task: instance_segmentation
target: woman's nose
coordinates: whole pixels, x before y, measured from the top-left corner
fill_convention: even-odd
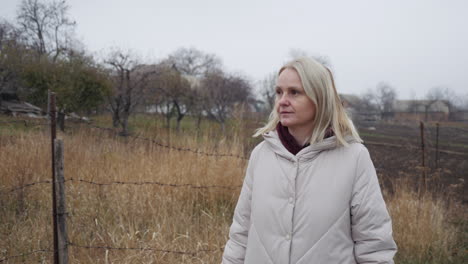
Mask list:
[[[278,99],[278,104],[281,105],[289,105],[289,101],[286,95],[287,94],[282,94]]]

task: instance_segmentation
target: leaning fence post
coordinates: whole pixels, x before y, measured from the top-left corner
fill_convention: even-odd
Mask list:
[[[57,223],[58,245],[57,251],[58,251],[59,264],[68,264],[68,243],[66,227],[66,214],[65,191],[64,168],[64,152],[63,141],[60,139],[55,139],[55,170],[56,178],[55,182],[56,186],[57,208],[57,215],[56,219]]]
[[[56,194],[56,186],[55,182],[56,178],[55,171],[56,166],[55,161],[55,150],[56,128],[56,110],[55,93],[49,91],[48,106],[50,119],[51,141],[51,152],[52,174],[52,200],[53,222],[53,230],[54,252],[54,264],[59,264],[58,247],[57,221],[56,219],[57,215]]]
[[[426,190],[426,183],[427,183],[426,179],[426,175],[425,158],[425,152],[424,135],[424,124],[421,120],[420,125],[421,145],[422,162],[423,174],[423,184],[424,182],[423,188],[424,186],[423,192],[427,191]]]

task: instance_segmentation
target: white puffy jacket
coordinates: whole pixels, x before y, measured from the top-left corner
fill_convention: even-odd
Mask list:
[[[251,264],[304,264],[393,263],[393,258],[397,248],[392,236],[392,224],[383,199],[374,167],[367,150],[362,144],[349,141],[349,146],[336,147],[336,137],[327,138],[322,142],[308,146],[295,155],[291,154],[282,144],[276,132],[272,131],[264,135],[264,140],[252,152],[240,196],[236,207],[228,241],[225,247],[222,264],[240,263]]]

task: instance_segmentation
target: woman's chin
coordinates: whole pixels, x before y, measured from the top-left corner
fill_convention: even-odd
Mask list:
[[[282,126],[287,127],[289,127],[293,125],[293,122],[292,122],[288,120],[280,120]]]

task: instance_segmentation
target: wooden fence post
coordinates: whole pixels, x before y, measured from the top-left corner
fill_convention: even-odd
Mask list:
[[[48,106],[50,121],[51,143],[51,149],[52,183],[52,203],[53,225],[53,231],[54,253],[54,264],[59,264],[58,249],[58,240],[57,227],[57,223],[56,216],[57,218],[56,191],[56,178],[55,171],[56,173],[55,154],[55,150],[56,128],[56,110],[55,93],[49,91]]]
[[[47,113],[46,113],[49,119],[50,119],[50,115],[51,99],[51,92],[52,91],[48,90],[48,94],[47,99],[48,97],[47,106]]]
[[[66,225],[66,214],[65,191],[64,168],[64,152],[63,141],[60,139],[55,139],[55,170],[56,178],[55,185],[56,183],[57,211],[56,209],[57,215],[56,219],[57,223],[58,245],[57,251],[58,251],[59,264],[68,264],[68,244]]]

